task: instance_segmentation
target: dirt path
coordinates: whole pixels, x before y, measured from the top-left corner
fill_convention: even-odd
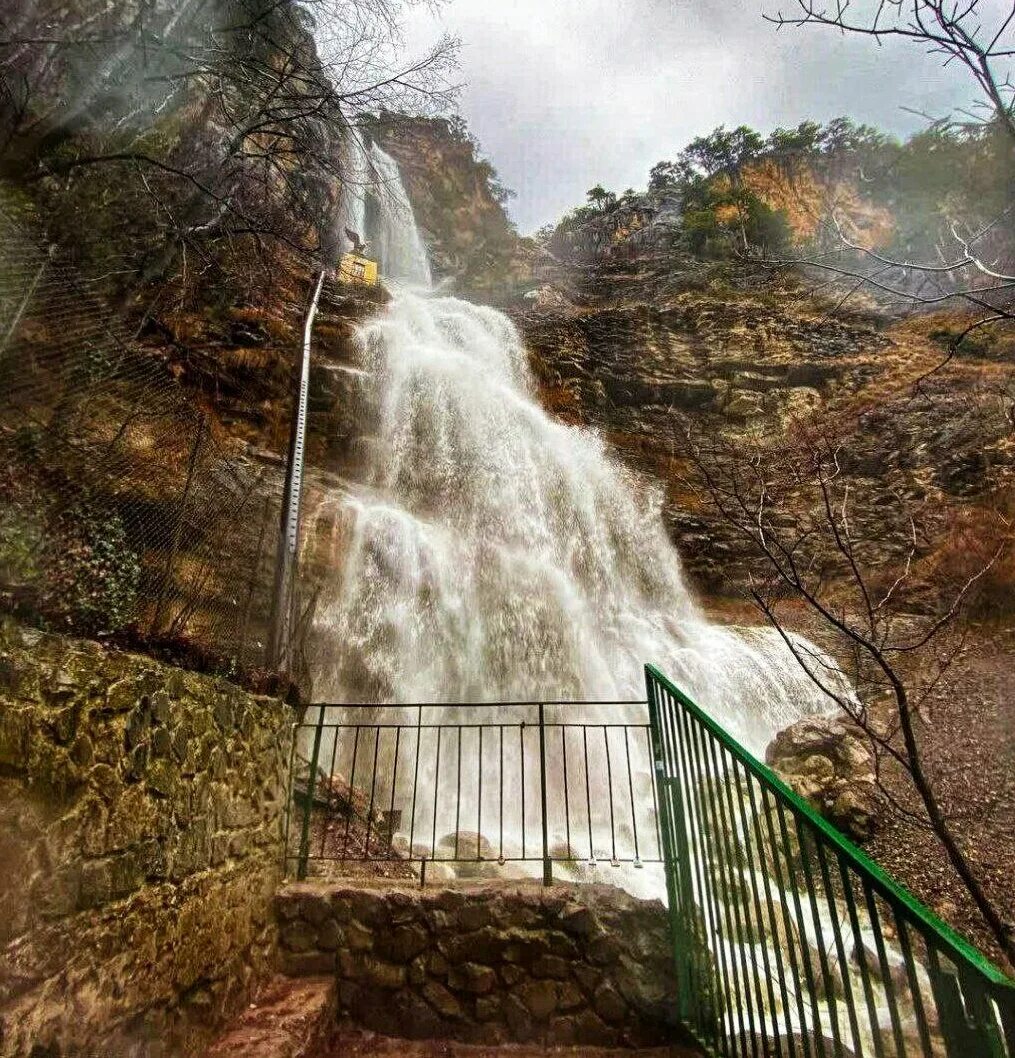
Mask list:
[[[583,1058],[700,1058],[700,1052],[676,1046],[635,1050],[624,1048],[571,1047],[503,1044],[499,1045],[471,1045],[442,1040],[414,1041],[387,1038],[370,1033],[349,1031],[340,1033],[333,1043],[331,1049],[321,1058],[568,1058],[572,1056]]]

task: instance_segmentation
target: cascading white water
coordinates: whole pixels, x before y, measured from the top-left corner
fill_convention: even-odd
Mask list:
[[[394,163],[374,145],[368,160],[381,179],[381,223],[371,230],[387,282],[401,281],[389,306],[360,330],[365,405],[374,424],[363,476],[338,502],[345,525],[343,575],[318,608],[318,698],[399,702],[528,699],[618,699],[644,696],[642,666],[649,660],[668,673],[750,746],[760,750],[774,731],[826,703],[777,634],[766,629],[730,629],[708,622],[687,588],[676,551],[665,534],[658,493],[619,466],[595,432],[554,421],[538,404],[522,341],[511,320],[497,310],[429,292],[425,252]],[[365,223],[365,207],[351,209]]]
[[[427,289],[432,282],[428,258],[396,162],[374,143],[368,143],[357,130],[352,129],[347,139],[345,155],[346,183],[339,216],[339,230],[348,228],[367,240],[369,256],[379,261],[384,277]]]

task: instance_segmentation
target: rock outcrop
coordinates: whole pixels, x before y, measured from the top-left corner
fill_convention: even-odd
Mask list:
[[[797,722],[778,734],[766,749],[766,761],[794,791],[848,836],[859,842],[870,838],[885,807],[876,779],[873,754],[861,731],[833,717],[808,717]]]

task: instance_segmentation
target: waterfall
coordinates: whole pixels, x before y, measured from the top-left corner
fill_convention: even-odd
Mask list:
[[[430,290],[425,251],[395,164],[384,152],[357,139],[358,181],[346,214],[371,240],[394,298],[359,331],[365,459],[346,492],[333,499],[331,517],[342,526],[342,573],[318,602],[315,695],[319,700],[384,702],[644,698],[642,666],[650,660],[670,675],[747,745],[761,751],[773,733],[806,713],[827,708],[821,695],[774,630],[731,628],[710,623],[693,598],[661,518],[661,494],[621,466],[594,431],[557,422],[540,407],[520,334],[504,313]]]
[[[368,240],[368,254],[377,261],[385,278],[425,289],[431,286],[431,273],[428,258],[396,162],[375,143],[368,143],[359,131],[353,128],[347,137],[344,162],[346,178],[339,218],[339,231],[348,228]]]
[[[319,524],[332,526],[337,575],[317,600],[313,660],[316,701],[399,705],[422,702],[644,700],[643,664],[652,661],[756,755],[784,725],[830,706],[777,632],[768,628],[727,627],[711,622],[694,599],[661,516],[661,492],[619,464],[597,432],[556,421],[541,408],[520,333],[505,314],[433,291],[422,241],[392,159],[360,142],[362,181],[344,214],[371,240],[393,297],[358,333],[359,364],[346,370],[359,386],[360,457],[347,482],[316,511]],[[450,735],[441,758],[441,731],[423,727],[419,709],[413,734],[383,730],[390,708],[363,739],[328,733],[321,753],[332,777],[390,812],[390,845],[441,868],[462,842],[493,871],[535,872],[524,834],[538,830],[538,782],[523,728],[511,746],[492,726],[485,748],[479,728]],[[630,859],[597,872],[616,855],[609,757],[627,764],[632,816],[617,825],[620,843],[630,843],[636,819],[653,808],[651,762],[647,744],[628,745],[626,732],[611,742],[604,723],[594,753],[559,734],[547,753],[546,798],[550,846],[575,859],[566,776],[569,757],[573,786],[586,791],[587,807],[575,817],[588,834],[586,874],[649,896],[663,893],[662,875]],[[812,924],[775,888],[790,941],[761,928],[752,944],[758,950],[799,943],[805,959],[828,946],[828,923],[843,910],[821,898],[811,904]],[[827,1034],[833,1014],[846,1024],[839,996],[817,996],[802,1014],[776,997],[765,1013],[780,1036]],[[697,879],[693,884],[711,957],[729,963],[747,951],[747,941],[724,927]],[[869,1040],[888,1033],[883,990],[875,983],[875,1010],[861,1010],[853,1045],[866,1054]],[[748,981],[724,1030],[731,1039],[754,1030],[744,1014]],[[838,971],[859,992],[856,950]],[[760,845],[740,869],[743,885],[767,853]],[[757,837],[734,828],[723,840],[746,850]],[[335,707],[329,722],[358,725],[364,716]],[[481,709],[450,710],[460,724],[482,723]],[[701,871],[716,871],[715,849],[696,851]],[[725,757],[703,781],[729,784]],[[868,944],[869,922],[860,910],[856,945]],[[497,776],[498,789],[482,786],[482,775]],[[438,791],[457,788],[456,800],[438,799]],[[612,835],[614,848],[592,834]]]

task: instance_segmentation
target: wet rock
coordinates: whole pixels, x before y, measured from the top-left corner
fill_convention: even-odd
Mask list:
[[[851,838],[862,842],[871,836],[884,807],[876,782],[873,756],[862,733],[833,717],[807,717],[779,733],[766,749],[766,761],[794,791]]]

